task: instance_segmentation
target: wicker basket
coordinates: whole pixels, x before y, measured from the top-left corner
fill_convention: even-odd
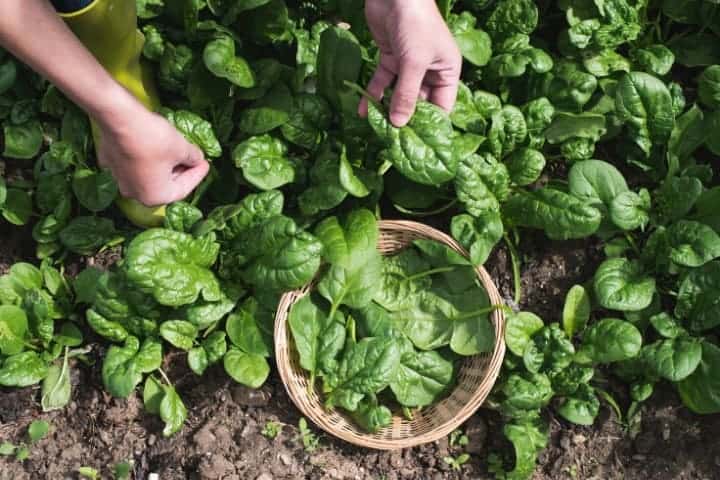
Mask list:
[[[292,306],[309,292],[312,284],[301,289],[287,293],[280,299],[275,322],[275,352],[278,369],[289,396],[302,413],[322,429],[334,436],[359,446],[382,450],[406,448],[438,440],[456,429],[478,409],[491,391],[501,367],[505,353],[504,336],[504,316],[501,308],[490,315],[496,334],[494,352],[464,358],[461,362],[455,389],[444,399],[415,413],[414,420],[409,420],[394,412],[392,425],[374,434],[367,433],[356,426],[352,419],[339,409],[330,411],[324,407],[322,399],[314,389],[308,389],[309,374],[301,368],[287,320]],[[378,248],[383,255],[391,255],[401,250],[417,239],[431,239],[445,244],[467,257],[467,252],[456,242],[444,233],[422,224],[406,221],[381,221]],[[491,278],[483,268],[479,267],[476,272],[493,305],[502,305],[502,300]]]

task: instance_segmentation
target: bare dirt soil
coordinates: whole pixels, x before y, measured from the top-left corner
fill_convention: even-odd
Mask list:
[[[161,480],[190,479],[262,480],[285,479],[487,479],[487,453],[508,450],[497,414],[482,409],[463,427],[471,442],[465,449],[473,456],[460,472],[455,472],[442,460],[444,456],[460,454],[461,448],[450,446],[448,439],[417,448],[393,452],[376,452],[352,447],[319,432],[320,446],[314,453],[306,452],[298,438],[298,412],[289,400],[276,374],[259,392],[235,384],[219,369],[211,370],[200,380],[185,367],[184,355],[168,356],[165,364],[189,410],[188,422],[180,433],[169,439],[162,438],[160,421],[144,412],[138,394],[126,400],[115,399],[103,392],[100,371],[101,346],[95,344],[92,356],[96,361],[92,367],[79,365],[74,370],[72,403],[63,410],[42,414],[37,387],[19,390],[0,389],[0,442],[24,443],[29,422],[40,417],[52,423],[50,435],[31,447],[30,457],[22,463],[10,457],[0,457],[0,480],[53,479],[77,478],[77,468],[86,465],[100,470],[103,478],[110,478],[114,464],[133,460],[135,478],[144,479],[151,473],[158,473]],[[661,389],[645,407],[639,428],[630,436],[610,408],[604,405],[598,422],[592,427],[572,426],[560,419],[549,418],[552,431],[550,445],[542,454],[534,479],[720,479],[720,415],[700,417],[687,412],[671,389]],[[568,287],[588,280],[601,257],[593,242],[557,243],[530,236],[522,241],[523,263],[523,308],[539,313],[546,321],[557,321]],[[0,231],[0,274],[15,261],[32,258],[23,240],[27,232]],[[508,300],[512,297],[512,278],[506,250],[499,248],[487,266]],[[261,432],[269,421],[278,422],[283,426],[275,440],[264,437]],[[607,390],[627,409],[626,392],[610,383]],[[105,264],[105,259],[96,259],[97,264]]]

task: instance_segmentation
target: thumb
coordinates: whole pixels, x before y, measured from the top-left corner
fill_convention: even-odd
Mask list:
[[[186,198],[200,183],[205,178],[209,171],[209,164],[205,159],[201,150],[193,145],[189,157],[183,164],[176,167],[176,171],[174,180],[175,192],[174,196],[176,201]]]
[[[397,127],[402,127],[406,125],[414,113],[423,82],[427,69],[427,64],[409,59],[403,59],[399,67],[398,79],[392,97],[390,111],[390,121]]]

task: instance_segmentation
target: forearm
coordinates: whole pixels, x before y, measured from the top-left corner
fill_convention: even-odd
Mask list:
[[[54,84],[99,123],[106,124],[122,109],[136,108],[137,102],[134,97],[114,80],[74,35],[59,17],[47,0],[0,0],[0,44]]]

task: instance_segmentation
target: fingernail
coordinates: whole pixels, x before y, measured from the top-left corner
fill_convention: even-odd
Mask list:
[[[396,113],[392,113],[390,116],[391,123],[396,127],[401,128],[399,127],[403,127],[408,123],[409,119],[409,116],[402,114]]]

